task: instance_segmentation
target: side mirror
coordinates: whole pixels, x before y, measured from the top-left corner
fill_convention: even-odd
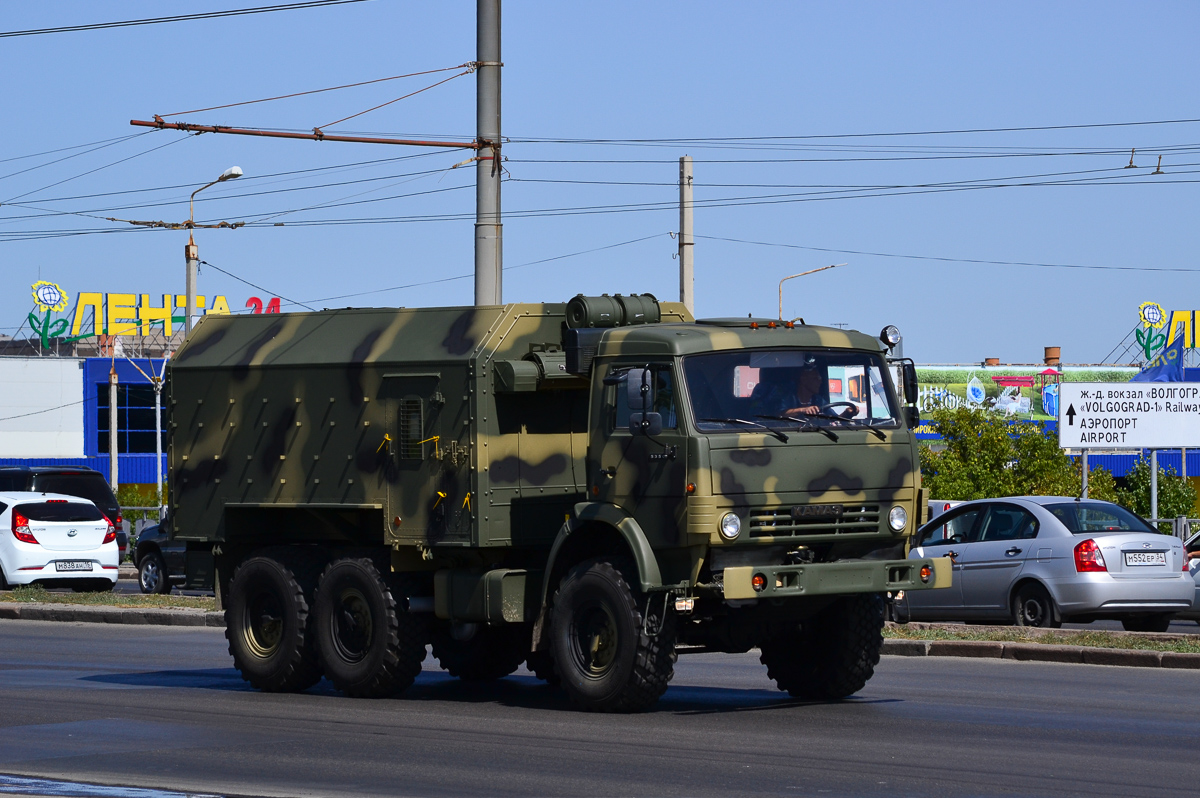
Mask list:
[[[914,405],[907,405],[903,408],[906,420],[906,425],[908,429],[916,429],[921,423],[919,406]]]
[[[919,387],[915,365],[912,361],[906,361],[903,365],[903,381],[904,399],[907,404],[915,404],[918,399]]]
[[[631,368],[626,373],[627,404],[632,414],[639,414],[643,412],[652,404],[653,384],[653,375],[650,369],[642,368]]]
[[[661,414],[657,412],[645,412],[643,413],[631,413],[630,418],[629,429],[631,433],[636,435],[640,434],[650,436],[656,436],[662,433],[662,423]]]

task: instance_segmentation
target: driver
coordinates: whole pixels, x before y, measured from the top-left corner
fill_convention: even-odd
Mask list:
[[[800,369],[780,369],[764,370],[764,379],[755,387],[752,396],[755,406],[764,414],[784,416],[815,415],[820,413],[823,400],[820,391],[823,381],[821,372],[816,366],[807,366]]]

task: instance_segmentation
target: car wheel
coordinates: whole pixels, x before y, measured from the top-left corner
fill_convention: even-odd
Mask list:
[[[1173,613],[1152,613],[1150,614],[1133,616],[1122,620],[1122,625],[1125,631],[1136,632],[1155,632],[1160,633],[1167,632],[1174,615]]]
[[[662,602],[649,601],[646,605],[653,615],[645,620],[638,606],[646,597],[636,596],[625,575],[636,573],[633,564],[626,560],[596,559],[575,566],[562,581],[554,599],[551,623],[551,652],[562,685],[573,703],[586,710],[605,712],[635,712],[647,709],[664,693],[672,676],[675,659],[676,615]]]
[[[317,589],[315,626],[317,645],[325,674],[339,691],[354,697],[384,697],[408,688],[420,672],[425,655],[425,624],[409,612],[407,596],[396,579],[385,582],[373,562],[366,558],[346,558],[331,562],[322,576]]]
[[[812,618],[777,632],[760,645],[760,661],[768,668],[768,677],[774,681],[779,689],[799,698],[833,700],[845,698],[861,690],[872,676],[879,661],[883,643],[884,602],[880,594],[857,594],[840,600]]]
[[[1015,625],[1026,627],[1057,628],[1061,626],[1061,619],[1049,593],[1040,584],[1030,583],[1020,587],[1014,596],[1012,606],[1013,621]]]
[[[491,627],[476,623],[441,623],[432,630],[431,641],[432,653],[443,669],[458,678],[468,681],[486,681],[506,677],[518,668],[530,652],[530,628],[524,624],[508,624]]]
[[[309,603],[292,564],[268,556],[255,556],[243,562],[235,573],[229,589],[229,602],[226,612],[226,635],[235,666],[245,680],[258,689],[271,692],[294,692],[306,689],[319,682],[321,673],[312,639]]]
[[[149,594],[162,594],[169,593],[171,589],[170,583],[164,560],[158,552],[152,551],[143,555],[138,567],[139,579],[139,586],[142,593]]]

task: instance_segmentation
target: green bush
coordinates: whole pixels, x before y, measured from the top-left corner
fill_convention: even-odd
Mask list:
[[[930,497],[941,500],[965,500],[1025,495],[1079,496],[1081,489],[1081,467],[1060,449],[1057,438],[1038,424],[1027,422],[1012,423],[999,416],[966,408],[939,410],[932,413],[931,424],[942,437],[945,448],[941,452],[924,445],[919,449],[923,483]],[[1112,474],[1103,469],[1092,469],[1089,476],[1089,497],[1118,502],[1119,497]]]

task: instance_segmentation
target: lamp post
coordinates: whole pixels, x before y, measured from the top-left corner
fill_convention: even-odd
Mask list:
[[[827,266],[788,276],[782,279],[779,284],[779,303],[778,307],[779,319],[783,321],[783,306],[782,295],[783,283],[788,280],[841,266],[848,265],[845,263],[840,263]]]
[[[196,309],[196,280],[198,269],[198,248],[194,242],[191,231],[194,227],[194,199],[197,194],[215,184],[243,176],[243,170],[236,165],[226,170],[215,180],[201,187],[192,193],[189,204],[189,219],[187,225],[189,229],[189,241],[185,248],[186,271],[185,276],[186,307],[185,326],[185,337],[190,334]]]

